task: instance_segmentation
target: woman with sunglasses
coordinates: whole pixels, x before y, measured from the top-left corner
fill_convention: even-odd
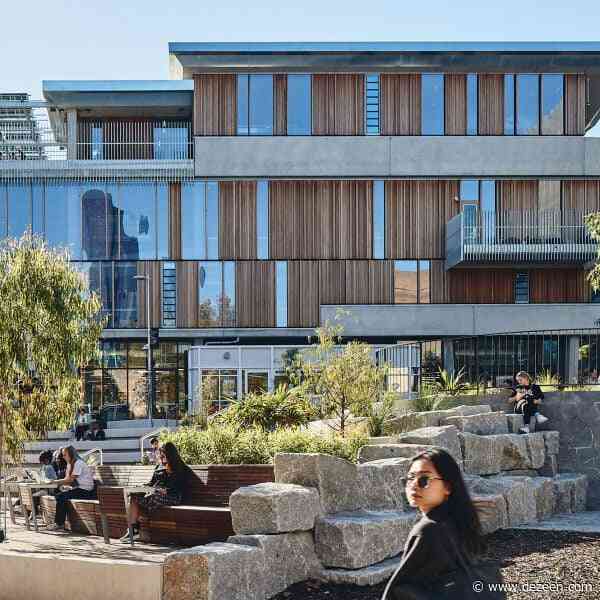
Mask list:
[[[452,456],[444,449],[436,448],[418,454],[412,458],[407,476],[404,481],[406,494],[409,504],[420,511],[421,518],[412,529],[406,542],[400,565],[386,586],[381,600],[431,600],[505,597],[491,594],[485,589],[476,593],[473,589],[473,582],[480,578],[472,572],[472,561],[484,548],[480,522],[475,508],[468,492],[458,465]]]

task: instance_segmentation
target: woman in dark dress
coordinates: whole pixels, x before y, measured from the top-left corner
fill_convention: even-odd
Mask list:
[[[480,521],[463,479],[460,469],[453,457],[440,447],[420,453],[412,458],[405,482],[407,497],[410,505],[419,509],[421,518],[412,529],[406,542],[400,565],[389,581],[382,596],[382,600],[429,600],[478,598],[482,599],[506,597],[503,595],[491,595],[487,589],[475,593],[472,584],[480,578],[473,570],[475,557],[484,550]]]
[[[139,535],[139,519],[140,513],[150,515],[161,507],[181,504],[189,482],[190,469],[182,460],[176,447],[173,443],[167,441],[160,449],[160,464],[156,468],[148,485],[155,490],[142,497],[132,496],[128,517],[129,526],[133,528],[134,541]],[[120,539],[125,542],[130,542],[129,531]]]

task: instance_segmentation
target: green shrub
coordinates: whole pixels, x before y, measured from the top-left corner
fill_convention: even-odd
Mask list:
[[[328,454],[356,462],[359,448],[367,443],[366,436],[356,434],[343,438],[339,435],[323,436],[294,428],[279,428],[272,432],[268,432],[259,427],[238,428],[226,423],[209,424],[206,431],[183,427],[176,432],[165,432],[161,434],[161,444],[170,441],[177,446],[184,461],[189,464],[268,464],[273,462],[273,458],[276,453],[321,453]]]

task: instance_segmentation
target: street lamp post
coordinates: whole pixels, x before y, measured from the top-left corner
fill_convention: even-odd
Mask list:
[[[151,322],[150,299],[150,275],[136,275],[133,279],[140,281],[145,279],[146,285],[146,305],[147,313],[146,317],[147,323],[147,356],[148,406],[148,414],[151,427],[153,427],[153,388],[152,367],[151,344]]]

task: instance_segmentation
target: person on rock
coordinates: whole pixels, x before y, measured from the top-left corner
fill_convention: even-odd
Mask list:
[[[519,433],[530,433],[532,429],[535,430],[536,423],[545,423],[548,419],[539,412],[539,406],[544,398],[544,394],[539,386],[533,383],[531,376],[526,371],[520,371],[515,375],[516,385],[512,391],[510,398],[514,403],[514,412],[523,414],[524,427],[519,429]]]

